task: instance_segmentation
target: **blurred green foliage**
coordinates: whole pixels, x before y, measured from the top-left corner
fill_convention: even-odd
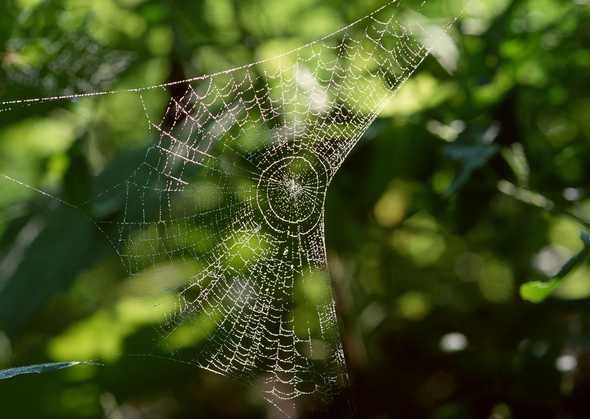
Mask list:
[[[351,394],[360,418],[491,419],[584,419],[590,410],[590,267],[581,259],[550,298],[538,306],[520,300],[518,289],[525,281],[549,281],[580,249],[579,232],[590,224],[590,3],[585,0],[471,0],[453,35],[460,53],[457,70],[450,75],[435,58],[429,58],[414,77],[404,85],[342,167],[328,195],[326,221],[328,256],[352,382]],[[174,305],[172,290],[198,267],[173,261],[129,276],[92,221],[80,213],[19,184],[0,179],[0,358],[0,368],[53,361],[100,360],[105,366],[89,365],[43,375],[28,375],[0,382],[0,413],[7,418],[266,418],[266,407],[251,390],[183,363],[145,354],[154,344],[154,332]],[[331,32],[382,4],[377,0],[205,0],[192,2],[141,0],[6,0],[0,6],[0,96],[2,100],[151,85],[222,70],[276,54]],[[143,110],[124,96],[107,96],[74,101],[65,112],[51,103],[0,112],[0,172],[81,206],[98,193],[126,178],[143,156],[150,139]],[[198,317],[174,331],[162,352],[183,351],[209,334],[215,319]],[[111,214],[123,205],[114,195],[92,210],[98,216]],[[248,244],[238,259],[227,262],[238,270],[265,243]],[[157,114],[167,97],[159,90],[145,96],[146,108]],[[322,288],[302,289],[295,292],[303,302],[326,297]],[[211,245],[207,231],[194,231],[194,241],[206,248]],[[212,193],[209,184],[197,184],[200,194]]]

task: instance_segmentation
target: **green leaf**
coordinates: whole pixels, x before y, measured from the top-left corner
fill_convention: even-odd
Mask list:
[[[535,303],[539,303],[543,301],[555,290],[559,287],[561,281],[554,279],[546,282],[536,281],[528,282],[522,285],[520,289],[520,294],[523,299],[527,301]]]
[[[484,131],[478,130],[474,130],[465,134],[463,138],[455,142],[444,147],[443,152],[445,158],[451,160],[461,163],[461,170],[446,192],[447,196],[455,193],[466,184],[469,182],[474,172],[483,167],[494,157],[499,150],[498,146],[492,143],[497,135],[497,129],[494,125]]]
[[[20,375],[33,374],[40,374],[73,367],[83,365],[101,365],[92,361],[70,361],[68,362],[59,362],[38,364],[1,370],[0,371],[0,380],[9,379]]]
[[[13,272],[5,278],[0,275],[0,328],[12,336],[30,319],[33,314],[49,300],[53,295],[68,289],[79,274],[105,256],[113,252],[103,232],[98,230],[94,221],[82,211],[62,206],[50,212],[45,218],[39,220],[42,230],[28,246],[23,250],[23,254]],[[111,163],[108,168],[95,179],[98,190],[107,190],[115,185],[120,184],[139,163],[145,154],[145,149],[140,149],[123,155]],[[113,193],[107,196],[101,196],[96,202],[88,205],[94,219],[106,219],[121,209],[124,201],[122,195]]]
[[[584,262],[590,253],[590,235],[585,231],[581,231],[580,238],[584,246],[581,251],[568,260],[557,274],[549,281],[533,281],[523,284],[520,288],[520,294],[522,299],[533,303],[540,303],[550,296],[561,284],[562,280],[577,267]]]
[[[7,278],[0,292],[0,327],[12,337],[51,296],[68,288],[78,275],[102,257],[111,251],[106,240],[89,217],[78,211],[64,206],[55,210],[43,221],[44,225],[41,232],[23,252],[22,258],[11,276]]]

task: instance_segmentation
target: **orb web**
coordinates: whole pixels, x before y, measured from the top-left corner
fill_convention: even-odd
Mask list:
[[[126,180],[97,196],[96,201],[116,197],[124,204],[119,212],[95,220],[131,274],[165,263],[188,261],[192,272],[176,287],[177,303],[162,330],[162,342],[169,342],[176,355],[214,373],[240,377],[248,381],[263,380],[265,398],[288,416],[288,405],[306,397],[329,400],[347,385],[348,379],[327,266],[324,236],[324,205],[329,185],[344,160],[399,87],[408,79],[454,22],[458,12],[449,12],[439,23],[415,17],[436,1],[425,1],[412,13],[400,2],[392,1],[341,30],[287,53],[230,70],[171,83],[128,90],[0,102],[3,110],[58,101],[66,102],[106,95],[131,95],[145,112],[147,125],[154,138],[141,163]],[[160,117],[146,107],[145,98],[154,92],[168,94],[172,86],[177,93],[170,96]],[[196,344],[179,344],[178,334],[190,329],[207,329],[210,333]]]

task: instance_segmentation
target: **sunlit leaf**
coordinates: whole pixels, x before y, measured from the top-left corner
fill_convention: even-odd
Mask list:
[[[554,290],[558,288],[560,284],[559,280],[554,279],[550,281],[545,282],[537,281],[528,282],[522,285],[520,289],[520,294],[523,299],[527,301],[535,303],[539,303],[543,301],[552,294]]]

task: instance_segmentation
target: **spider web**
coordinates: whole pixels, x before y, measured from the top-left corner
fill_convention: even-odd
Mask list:
[[[287,415],[293,410],[287,406],[305,397],[327,401],[347,386],[348,378],[329,278],[324,237],[324,203],[328,187],[345,159],[384,107],[391,103],[392,95],[441,41],[454,20],[440,22],[438,26],[395,0],[335,33],[277,57],[218,73],[147,88],[0,102],[4,109],[97,95],[125,94],[134,96],[145,111],[146,122],[155,139],[143,161],[125,181],[100,195],[97,199],[116,194],[125,203],[120,215],[96,221],[131,274],[171,261],[190,261],[193,271],[176,291],[179,302],[163,328],[163,341],[170,340],[183,329],[207,326],[212,330],[203,343],[193,348],[185,348],[180,356],[209,371],[253,381],[263,377],[265,398]],[[144,99],[155,92],[168,91],[172,86],[178,93],[171,96],[161,117],[149,110]],[[420,11],[433,2],[423,1]]]
[[[133,54],[127,51],[107,49],[89,35],[89,24],[85,21],[71,27],[69,31],[58,30],[50,23],[55,21],[54,12],[60,9],[50,2],[44,2],[33,9],[25,9],[16,18],[19,24],[6,42],[0,63],[0,69],[13,86],[20,86],[24,88],[34,88],[47,96],[58,92],[68,94],[108,89],[111,85],[132,63],[134,58]],[[32,52],[41,59],[22,58]]]

